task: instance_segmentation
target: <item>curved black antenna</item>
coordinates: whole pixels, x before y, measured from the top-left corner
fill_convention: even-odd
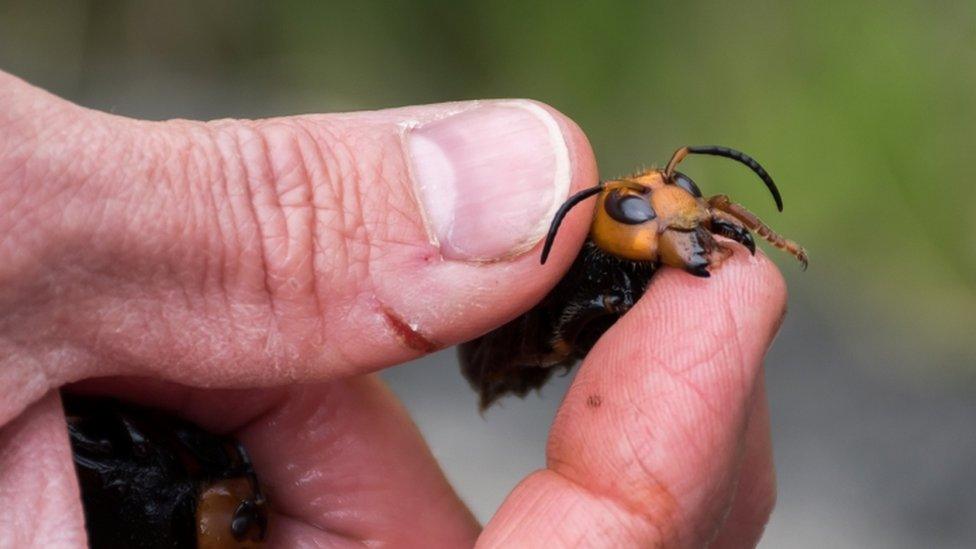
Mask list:
[[[782,212],[783,206],[782,199],[778,190],[770,175],[756,160],[744,153],[727,147],[726,146],[693,146],[685,147],[688,153],[695,154],[700,154],[724,157],[735,160],[747,166],[758,175],[766,185],[773,196],[778,210]]]
[[[540,264],[545,264],[552,247],[556,234],[561,223],[566,214],[575,206],[584,200],[600,192],[605,188],[602,182],[596,186],[586,189],[575,194],[566,200],[557,211],[551,223],[542,252]]]

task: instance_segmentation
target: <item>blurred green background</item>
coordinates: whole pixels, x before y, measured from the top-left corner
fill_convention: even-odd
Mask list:
[[[766,543],[772,546],[915,546],[917,540],[967,548],[976,542],[976,441],[976,216],[972,216],[976,119],[976,3],[915,1],[788,3],[758,0],[739,2],[429,2],[53,1],[0,1],[0,68],[90,107],[148,119],[259,117],[315,111],[359,110],[471,98],[530,97],[551,104],[576,120],[590,137],[605,178],[666,161],[671,151],[684,144],[724,143],[754,154],[776,178],[786,201],[785,213],[777,215],[766,192],[748,171],[725,162],[700,159],[684,166],[707,194],[727,192],[809,250],[812,264],[806,274],[781,254],[775,254],[791,286],[791,314],[768,362],[782,494]],[[474,413],[474,400],[449,368],[449,353],[386,375],[411,408],[454,481],[484,520],[524,468],[540,465],[544,431],[561,392],[551,388],[541,402],[514,402],[483,422]],[[479,481],[492,464],[468,472],[459,462],[491,453],[493,444],[526,447],[524,464],[501,472],[501,489]],[[472,416],[464,430],[436,422],[437,412],[455,404]],[[539,418],[520,440],[506,430],[528,415]],[[429,400],[444,382],[452,387],[448,401]]]

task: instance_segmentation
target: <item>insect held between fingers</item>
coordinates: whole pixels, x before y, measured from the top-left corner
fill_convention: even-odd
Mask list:
[[[675,169],[687,156],[697,154],[724,157],[746,165],[763,181],[781,212],[783,205],[781,195],[771,176],[755,159],[737,150],[720,146],[690,146],[677,149],[664,169],[650,169],[628,177],[606,181],[571,196],[555,213],[542,250],[541,262],[545,264],[555,242],[561,222],[572,208],[595,195],[596,203],[587,240],[566,275],[537,306],[512,321],[458,348],[462,372],[479,395],[482,411],[507,393],[521,396],[544,385],[555,371],[566,371],[586,355],[601,335],[641,297],[652,277],[662,265],[678,268],[698,277],[707,277],[733,250],[714,238],[714,234],[736,241],[755,254],[754,234],[795,257],[806,268],[809,260],[806,251],[796,243],[778,234],[751,212],[722,194],[705,198],[693,179]]]
[[[155,411],[121,403],[112,399],[87,397],[64,393],[63,400],[75,467],[78,476],[89,544],[93,548],[152,548],[195,547],[199,549],[255,548],[264,546],[268,525],[268,506],[246,451],[238,441],[210,433],[193,424]]]

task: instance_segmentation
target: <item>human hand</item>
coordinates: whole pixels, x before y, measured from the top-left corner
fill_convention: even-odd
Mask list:
[[[444,104],[366,113],[303,116],[259,121],[141,122],[80,109],[0,72],[0,434],[0,546],[84,546],[83,520],[57,388],[83,379],[78,390],[107,393],[173,411],[213,431],[232,433],[246,444],[272,504],[271,542],[279,546],[360,545],[363,540],[395,546],[581,546],[741,546],[757,542],[775,494],[761,362],[784,312],[785,286],[776,269],[760,254],[754,258],[740,250],[706,281],[668,270],[657,275],[644,299],[606,334],[586,359],[560,410],[550,436],[547,468],[526,478],[482,530],[449,486],[402,406],[371,372],[471,338],[515,316],[543,297],[569,265],[588,228],[586,212],[574,212],[561,228],[559,245],[544,268],[534,252],[554,209],[572,192],[596,181],[595,161],[586,139],[571,121],[542,105],[521,101]]]

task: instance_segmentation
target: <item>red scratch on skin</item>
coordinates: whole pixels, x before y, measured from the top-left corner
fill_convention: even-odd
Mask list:
[[[410,348],[416,350],[426,353],[431,353],[441,348],[441,345],[427,338],[407,323],[386,306],[381,304],[380,309],[397,338],[401,343]]]

